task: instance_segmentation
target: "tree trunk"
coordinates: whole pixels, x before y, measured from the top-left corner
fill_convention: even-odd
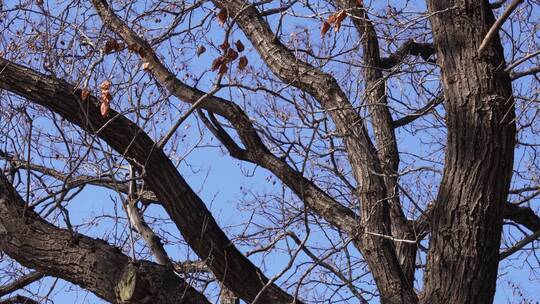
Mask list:
[[[476,51],[495,19],[487,1],[452,1],[430,0],[429,7],[438,62],[442,69],[448,132],[444,174],[430,223],[432,236],[425,275],[425,287],[421,303],[492,303],[495,292],[504,206],[508,193],[512,171],[515,136],[514,111],[511,82],[508,74],[504,72],[505,64],[500,38],[493,39],[486,52],[480,57]]]

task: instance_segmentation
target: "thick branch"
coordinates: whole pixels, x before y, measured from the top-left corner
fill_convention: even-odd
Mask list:
[[[393,53],[387,57],[381,59],[381,63],[380,68],[385,69],[390,69],[403,62],[407,56],[411,55],[414,56],[421,56],[426,62],[436,52],[432,44],[433,43],[421,43],[417,42],[413,39],[409,39],[402,45]]]
[[[312,95],[325,109],[332,118],[338,131],[344,135],[349,158],[354,174],[359,186],[359,195],[362,201],[362,210],[361,222],[362,228],[370,232],[385,235],[390,235],[390,224],[388,214],[387,196],[383,178],[381,177],[382,169],[378,159],[376,150],[369,136],[363,121],[352,106],[346,95],[341,89],[335,78],[300,60],[278,40],[266,21],[262,17],[256,8],[241,0],[220,1],[214,0],[214,5],[227,10],[230,16],[234,16],[236,22],[272,71],[285,82],[294,86]],[[416,296],[402,273],[391,241],[371,235],[364,235],[355,242],[366,259],[377,283],[383,299],[390,301],[416,303]]]
[[[0,299],[0,304],[39,304],[39,302],[27,297],[19,295],[17,295],[12,297],[4,299]]]
[[[409,225],[401,207],[398,190],[397,175],[400,159],[395,134],[394,121],[390,112],[386,91],[386,80],[383,74],[383,63],[381,59],[378,37],[375,28],[364,7],[354,0],[337,0],[338,5],[343,9],[348,10],[353,16],[352,21],[356,28],[362,42],[364,63],[365,93],[376,143],[379,162],[381,166],[386,193],[385,195],[389,203],[391,232],[392,236],[398,239],[414,239],[414,232]],[[395,250],[403,273],[411,289],[413,285],[416,259],[416,245],[399,242],[394,242]]]
[[[69,230],[58,228],[43,220],[33,210],[25,210],[25,203],[4,175],[0,171],[0,249],[22,265],[56,277],[61,278],[78,285],[94,293],[98,296],[110,302],[117,303],[116,290],[119,276],[129,264],[129,258],[116,248],[101,240],[91,238],[80,234],[75,238]],[[150,296],[152,303],[178,303],[182,301],[186,303],[209,303],[204,296],[191,287],[167,268],[153,263],[142,262],[136,266],[135,276],[143,282],[146,289],[141,291]]]
[[[540,230],[540,218],[531,208],[527,207],[522,207],[509,203],[505,204],[504,217],[505,219],[510,220],[518,224],[522,225],[533,232]]]
[[[494,22],[486,35],[483,40],[478,50],[478,54],[482,54],[490,42],[496,35],[504,23],[510,16],[515,9],[516,9],[518,5],[524,2],[524,0],[513,0],[500,17]]]
[[[100,115],[97,98],[90,96],[84,103],[80,98],[80,91],[62,80],[53,79],[8,61],[0,59],[0,88],[8,90],[28,99],[33,102],[44,106],[57,113],[69,121],[93,133],[99,130],[98,135],[119,153],[123,155],[142,171],[144,181],[155,194],[178,228],[187,242],[212,271],[217,279],[221,281],[236,294],[247,301],[254,298],[268,280],[231,242],[217,224],[203,202],[180,175],[173,164],[161,149],[157,149],[155,144],[145,132],[128,119],[111,110],[110,115],[111,119],[105,119]],[[277,286],[273,285],[266,289],[260,303],[290,303],[291,297],[282,291]]]
[[[538,66],[522,71],[513,71],[510,73],[510,77],[512,80],[516,80],[523,77],[530,75],[534,75],[540,73],[540,66]]]

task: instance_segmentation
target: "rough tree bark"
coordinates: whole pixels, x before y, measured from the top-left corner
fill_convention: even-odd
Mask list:
[[[430,17],[437,54],[437,60],[442,70],[448,135],[443,178],[430,221],[431,237],[424,287],[421,303],[492,303],[495,292],[504,206],[508,193],[512,174],[515,139],[514,105],[510,76],[504,71],[506,66],[500,39],[497,34],[482,55],[476,52],[495,19],[488,1],[444,1],[432,0],[428,2],[430,12],[440,12]]]
[[[0,171],[0,249],[14,259],[25,266],[79,285],[111,303],[133,302],[138,303],[197,303],[210,303],[206,298],[177,276],[170,268],[144,261],[133,263],[121,251],[102,240],[90,238],[83,235],[73,235],[69,230],[56,227],[40,218],[33,210],[28,209],[25,203],[4,175]],[[125,272],[130,272],[130,280],[125,279]],[[136,287],[129,285],[136,282]]]
[[[371,119],[364,119],[333,75],[299,58],[281,41],[257,5],[240,0],[211,0],[213,4],[224,12],[243,33],[268,67],[283,83],[313,97],[333,123],[343,143],[357,188],[354,192],[360,202],[357,213],[340,202],[270,150],[244,109],[232,101],[205,93],[183,82],[168,68],[152,45],[121,19],[105,0],[92,0],[92,4],[104,26],[122,39],[146,65],[145,71],[172,95],[196,108],[202,122],[234,158],[252,163],[268,170],[293,192],[309,210],[349,237],[368,265],[383,304],[493,303],[499,260],[515,251],[499,252],[504,218],[519,223],[534,232],[540,231],[540,218],[529,208],[507,203],[512,174],[516,132],[512,80],[527,74],[507,71],[501,39],[492,28],[495,18],[488,0],[427,0],[433,43],[418,43],[411,39],[386,58],[382,57],[377,31],[361,1],[336,0],[332,3],[349,14],[362,48],[365,101]],[[99,101],[94,95],[82,100],[80,89],[71,84],[7,60],[0,58],[0,87],[48,109],[107,143],[137,169],[148,188],[142,198],[162,206],[190,246],[223,288],[220,295],[222,303],[270,303],[303,303],[264,275],[227,237],[201,199],[184,179],[160,145],[132,121],[112,109],[107,119],[99,115]],[[1,171],[0,174],[0,249],[22,265],[39,271],[29,279],[47,276],[57,277],[79,285],[111,303],[209,303],[208,299],[173,272],[173,266],[163,247],[157,248],[160,265],[145,261],[132,262],[126,255],[105,242],[53,226],[28,207]],[[447,135],[444,170],[436,201],[415,221],[407,219],[401,206],[398,175],[400,163],[396,128],[415,120],[443,102],[445,108]],[[434,54],[440,70],[444,93],[414,114],[395,121],[390,110],[385,71],[398,66],[409,54],[429,61]],[[18,159],[8,159],[13,165],[44,173],[71,184],[89,183],[131,194],[127,186],[114,184],[111,180],[86,177],[69,178],[60,172]],[[419,294],[414,287],[418,241],[430,234],[423,288]],[[155,236],[143,220],[133,200],[131,215],[144,238],[151,244]],[[227,121],[236,132],[235,137],[229,135],[216,116]],[[300,248],[304,245],[296,237],[295,242]]]

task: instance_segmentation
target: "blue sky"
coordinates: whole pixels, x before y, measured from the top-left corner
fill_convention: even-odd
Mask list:
[[[256,194],[279,193],[283,190],[280,184],[271,182],[276,179],[266,170],[232,159],[216,145],[216,140],[207,134],[203,136],[204,142],[213,145],[197,148],[180,164],[179,170],[189,183],[199,194],[221,226],[232,236],[242,231],[242,225],[254,210],[242,206],[241,201],[255,200],[256,196],[245,192],[248,190]],[[540,298],[539,279],[531,278],[529,269],[522,258],[502,264],[511,263],[512,267],[501,273],[495,303],[519,303],[522,298],[515,294],[515,287],[508,284],[509,278],[529,299]],[[113,214],[120,209],[117,195],[113,192],[89,186],[68,205],[73,223],[81,223],[98,214]],[[416,130],[412,134],[398,130],[400,152],[427,154],[435,148],[438,140],[440,147],[444,145],[444,133]],[[51,297],[57,303],[99,303],[96,297],[60,280],[55,286]],[[205,74],[199,84],[199,88],[204,89],[210,88],[215,77],[213,73],[204,73],[219,52],[208,47],[208,51],[199,58],[192,57],[193,74]],[[284,266],[287,260],[275,253],[263,258],[257,255],[251,258],[255,264],[264,268],[268,276],[278,273]],[[186,135],[185,146],[179,149],[184,152],[196,145],[200,136],[197,121],[192,117],[183,124],[181,129],[177,132],[178,136]],[[288,23],[288,31],[292,32],[304,26],[311,26],[314,33],[310,37],[310,41],[315,45],[330,43],[335,36],[328,36],[325,41],[321,41],[317,32],[319,23],[299,18],[292,23]],[[101,237],[105,234],[126,236],[126,228],[108,224],[104,219],[103,224],[87,232],[83,226],[82,232]],[[238,31],[233,31],[233,41],[240,39],[248,46],[246,51],[251,67],[263,69],[262,64],[256,52],[251,49],[243,35]],[[178,260],[196,257],[188,249],[178,246],[166,246],[169,253]],[[223,29],[214,25],[207,40],[217,45],[223,38]],[[34,284],[28,288],[42,296],[53,283],[53,279],[46,279],[44,285]],[[118,72],[114,67],[114,58],[110,56],[105,59],[105,68],[113,75]],[[425,8],[422,1],[413,1],[408,4],[410,12],[421,11]],[[400,84],[399,78],[389,82],[390,91],[399,96]],[[147,211],[148,216],[166,217],[159,207],[154,206]],[[172,224],[159,226],[171,236],[179,236],[178,232]],[[311,238],[311,242],[325,244],[326,240],[316,231]],[[402,166],[422,165],[422,162],[404,157]],[[402,5],[405,1],[382,1],[375,4],[383,6],[389,3],[396,6]],[[341,76],[340,66],[330,65],[324,68]],[[238,97],[237,92],[224,90],[217,95]],[[437,175],[427,174],[419,179],[426,180],[438,179]],[[161,128],[162,132],[166,131],[174,119],[163,123]],[[264,101],[264,95],[260,94],[251,99],[257,102]],[[5,1],[5,7],[9,8],[15,6],[15,1]],[[416,94],[410,87],[403,91],[408,94]],[[434,79],[428,89],[435,89],[437,85]],[[45,121],[41,129],[46,130],[51,127]],[[520,159],[524,154],[518,150],[515,159]],[[158,49],[164,57],[168,59],[167,51]],[[285,199],[294,200],[290,193],[286,192]],[[421,140],[430,137],[430,146]],[[308,260],[305,256],[300,255],[299,261]],[[179,114],[186,110],[186,106],[182,105]],[[412,193],[420,199],[421,193]],[[174,98],[173,103],[182,104]],[[425,165],[435,165],[427,161]],[[277,16],[270,19],[275,22]],[[420,280],[416,286],[422,286]],[[169,113],[174,118],[176,113]],[[519,181],[512,186],[519,186]]]

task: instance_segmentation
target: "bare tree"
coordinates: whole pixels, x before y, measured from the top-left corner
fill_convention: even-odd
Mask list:
[[[535,0],[490,3],[486,0],[369,1],[355,0],[315,1],[167,1],[40,1],[1,4],[0,73],[0,253],[0,303],[53,303],[57,279],[64,280],[112,303],[404,303],[493,303],[498,282],[514,280],[508,269],[525,263],[528,275],[538,283],[540,218],[537,214],[540,171],[537,130],[540,60],[539,2]],[[223,186],[236,210],[232,225],[217,213],[203,180],[199,191],[192,181],[213,174],[190,164],[197,161],[220,162],[225,160],[238,166],[243,180],[222,176],[227,185],[238,183],[239,191]],[[31,286],[53,281],[49,291],[33,293]],[[521,293],[520,300],[528,303],[530,296]],[[266,187],[256,187],[252,181],[265,182]],[[221,160],[209,156],[222,151]]]

